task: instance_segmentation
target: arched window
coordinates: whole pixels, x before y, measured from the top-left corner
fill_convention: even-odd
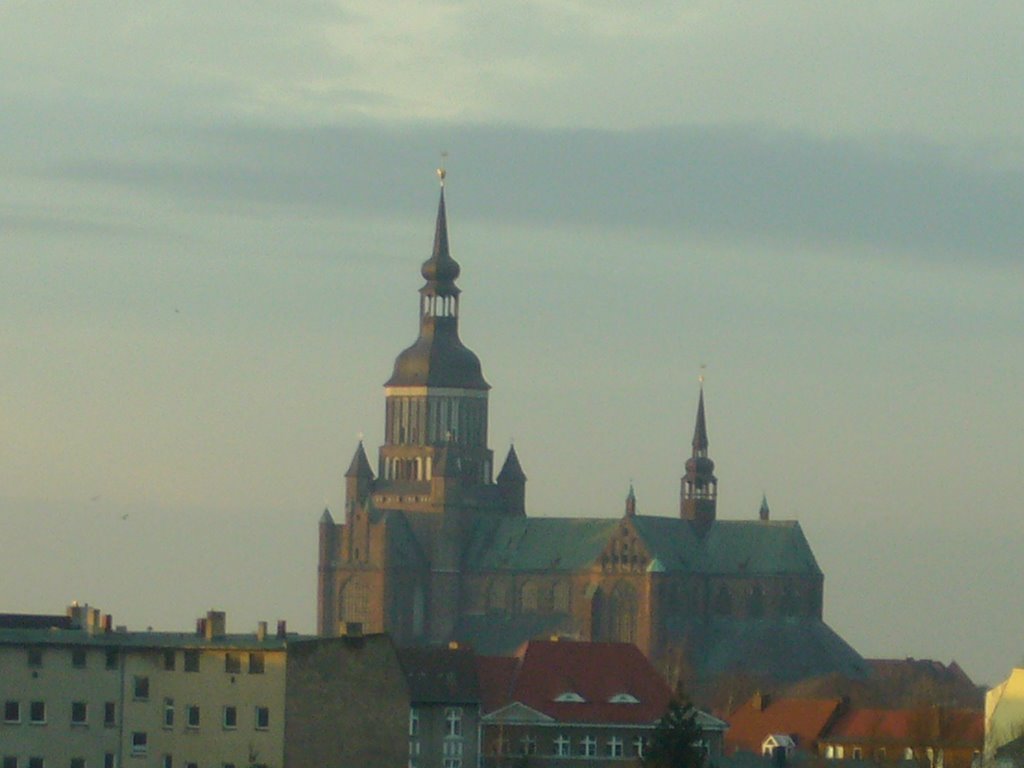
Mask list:
[[[552,588],[552,603],[554,612],[559,613],[568,613],[570,609],[570,588],[568,583],[563,581],[557,581]]]
[[[620,581],[610,593],[608,609],[609,618],[608,634],[610,640],[621,642],[636,642],[637,597],[635,589],[628,582]]]
[[[493,579],[489,585],[487,593],[487,610],[497,612],[506,612],[508,609],[508,591],[507,586],[501,579]]]

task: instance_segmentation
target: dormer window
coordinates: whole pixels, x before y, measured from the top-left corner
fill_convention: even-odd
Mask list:
[[[585,699],[579,694],[575,692],[569,691],[561,694],[554,699],[555,702],[566,703],[584,703]]]
[[[609,703],[618,704],[638,704],[640,700],[628,693],[620,693],[613,696],[609,699]]]

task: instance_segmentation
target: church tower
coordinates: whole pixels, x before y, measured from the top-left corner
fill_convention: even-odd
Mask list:
[[[493,453],[488,447],[488,387],[478,358],[459,338],[459,266],[449,251],[444,170],[439,171],[441,182],[432,253],[419,270],[425,282],[419,291],[419,331],[415,342],[396,357],[391,377],[386,381],[384,439],[378,451],[376,477],[360,441],[345,478],[345,522],[337,526],[327,513],[321,524],[319,631],[329,635],[359,624],[363,631],[388,631],[400,642],[443,642],[451,636],[458,618],[462,596],[462,559],[471,538],[482,519],[524,515],[526,476],[512,448],[496,483],[493,479]]]
[[[392,375],[385,385],[386,408],[385,440],[379,451],[379,483],[381,487],[394,483],[430,483],[443,450],[448,465],[446,475],[457,477],[466,486],[491,484],[493,456],[487,445],[488,399],[489,386],[483,377],[480,362],[476,355],[462,344],[458,331],[460,289],[454,284],[461,270],[449,251],[443,171],[442,180],[432,256],[422,264],[421,273],[426,282],[419,292],[420,329],[417,341],[397,357]]]
[[[714,474],[714,463],[708,456],[708,442],[703,391],[701,386],[692,445],[692,455],[685,463],[685,473],[681,480],[680,507],[680,517],[692,521],[700,536],[704,534],[716,518],[717,480]]]

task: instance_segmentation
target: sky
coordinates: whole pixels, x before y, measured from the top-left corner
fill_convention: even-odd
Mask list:
[[[763,493],[776,519],[799,519],[826,576],[825,620],[866,657],[955,659],[980,683],[996,683],[1024,659],[1020,553],[1024,539],[1024,215],[1024,62],[1018,46],[1024,11],[1019,3],[890,2],[649,2],[636,9],[603,0],[451,2],[295,0],[286,4],[6,1],[0,14],[0,612],[59,613],[72,599],[94,604],[131,628],[184,629],[211,607],[227,611],[230,632],[285,617],[296,631],[315,629],[316,521],[324,508],[341,509],[343,475],[361,434],[372,456],[383,435],[383,381],[416,332],[420,264],[430,253],[438,194],[435,170],[445,150],[451,251],[462,266],[461,332],[491,384],[490,445],[502,457],[513,440],[527,476],[527,513],[538,516],[619,516],[631,481],[641,514],[674,515],[703,374],[711,454],[717,465],[720,518],[755,518]]]

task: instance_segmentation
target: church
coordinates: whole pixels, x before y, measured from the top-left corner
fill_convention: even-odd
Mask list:
[[[823,622],[823,574],[797,521],[772,520],[767,503],[749,520],[722,520],[716,514],[718,480],[710,454],[703,386],[697,395],[691,453],[682,470],[678,510],[659,516],[638,514],[632,488],[618,518],[573,518],[526,515],[526,477],[513,445],[495,473],[494,453],[488,446],[488,385],[479,358],[459,340],[459,265],[450,254],[443,171],[432,254],[421,266],[418,339],[396,357],[392,374],[385,384],[385,435],[374,469],[360,441],[345,476],[344,520],[338,521],[326,510],[319,523],[318,632],[323,635],[388,632],[399,646],[461,642],[486,655],[507,655],[528,639],[553,637],[632,642],[657,663],[688,679],[711,680],[727,674],[786,681],[830,674],[859,677],[865,673],[865,661]]]

